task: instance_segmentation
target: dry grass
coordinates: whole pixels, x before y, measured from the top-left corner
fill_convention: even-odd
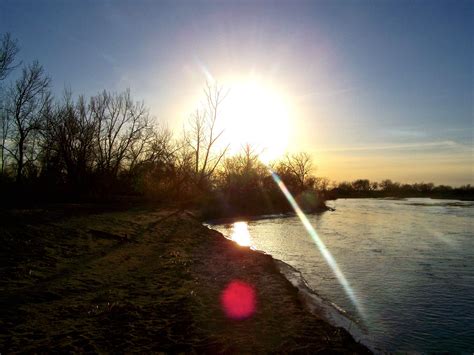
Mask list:
[[[169,210],[137,210],[133,211],[38,219],[11,214],[10,222],[0,233],[2,246],[0,275],[1,279],[0,352],[47,352],[53,349],[58,351],[115,352],[300,352],[304,353],[325,352],[368,352],[365,348],[354,342],[345,331],[333,327],[306,311],[298,296],[298,292],[277,270],[272,258],[241,247],[225,239],[218,233],[207,229],[187,213]],[[219,301],[222,290],[234,279],[242,280],[256,288],[257,308],[253,317],[242,321],[229,320],[224,314]]]

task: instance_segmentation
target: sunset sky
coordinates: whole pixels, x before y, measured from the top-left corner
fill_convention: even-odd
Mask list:
[[[21,48],[20,57],[25,64],[37,58],[52,78],[54,91],[58,96],[66,86],[78,94],[92,95],[104,89],[119,91],[130,88],[135,99],[144,100],[158,120],[179,131],[196,107],[206,80],[215,80],[230,89],[228,117],[222,119],[227,130],[253,131],[252,138],[272,136],[268,142],[280,141],[290,151],[307,151],[313,154],[318,168],[317,175],[341,181],[359,178],[382,179],[387,178],[404,182],[427,181],[457,185],[474,183],[473,166],[473,67],[474,1],[464,1],[228,1],[14,1],[0,0],[0,33],[9,32],[17,39]],[[248,89],[248,83],[256,83],[259,105],[251,110],[263,119],[259,124],[257,117],[236,121],[249,110],[238,111],[248,102],[238,102]]]

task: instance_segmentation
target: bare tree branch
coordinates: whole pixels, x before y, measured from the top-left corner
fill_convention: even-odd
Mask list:
[[[7,33],[3,35],[0,46],[0,81],[4,80],[12,70],[14,70],[21,63],[15,64],[14,63],[15,58],[19,51],[18,44],[17,46],[17,41],[12,39],[10,33]]]

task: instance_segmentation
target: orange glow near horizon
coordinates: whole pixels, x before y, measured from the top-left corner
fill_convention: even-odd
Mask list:
[[[312,156],[315,169],[313,173],[320,177],[325,177],[336,183],[361,179],[380,181],[387,179],[408,183],[425,181],[456,186],[473,183],[471,147],[446,140],[440,141],[410,141],[406,143],[394,143],[390,141],[390,131],[383,137],[385,141],[363,144],[361,140],[354,141],[353,133],[358,129],[352,127],[346,111],[339,105],[337,100],[342,94],[333,94],[329,89],[325,97],[323,87],[318,95],[300,95],[289,85],[283,86],[284,79],[258,74],[233,73],[229,75],[228,71],[220,70],[214,77],[207,70],[204,77],[211,85],[215,84],[222,89],[223,94],[227,93],[219,108],[216,132],[224,131],[216,144],[216,152],[228,146],[227,157],[241,153],[244,146],[249,143],[263,163],[267,164],[280,159],[287,153],[307,152]],[[204,86],[201,78],[181,99],[175,107],[181,119],[170,123],[177,132],[186,126],[189,116],[195,109],[206,107],[202,89]],[[346,89],[344,96],[352,91]],[[441,162],[443,169],[438,168]]]

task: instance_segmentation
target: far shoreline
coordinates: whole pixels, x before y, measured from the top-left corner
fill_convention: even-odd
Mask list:
[[[387,195],[386,196],[380,195],[379,196],[375,195],[359,195],[361,196],[355,195],[350,196],[348,195],[341,195],[343,196],[332,197],[328,197],[325,201],[332,201],[340,199],[379,199],[396,200],[400,200],[414,198],[421,198],[445,200],[474,201],[474,196],[468,196],[464,197],[448,195],[443,195],[439,196],[433,195],[426,196],[420,195],[409,195],[405,196]]]
[[[262,220],[267,220],[281,218],[288,218],[298,216],[293,210],[286,210],[286,211],[270,213],[250,214],[237,214],[224,217],[211,218],[201,218],[203,223],[207,225],[223,225],[241,221],[249,221],[247,222]],[[324,207],[320,207],[311,211],[304,211],[308,215],[317,215],[326,212],[331,212],[336,211],[336,208],[327,205],[327,202],[348,199],[354,200],[355,199],[371,199],[392,201],[390,200],[400,201],[410,199],[419,199],[442,200],[449,200],[463,202],[474,202],[474,198],[464,198],[441,197],[419,196],[387,196],[383,197],[367,196],[362,197],[358,196],[351,196],[349,197],[339,197],[332,199],[327,199],[325,202]]]

